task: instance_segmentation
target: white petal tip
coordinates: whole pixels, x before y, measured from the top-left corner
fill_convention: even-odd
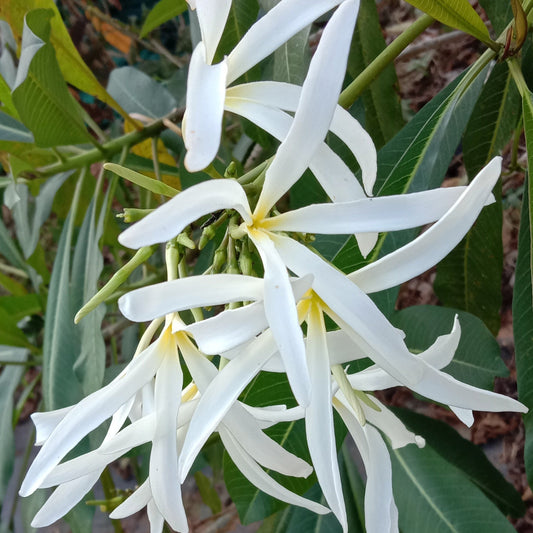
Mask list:
[[[426,443],[425,439],[422,437],[418,435],[416,435],[414,441],[415,439],[415,444],[420,448],[421,448],[425,447]]]

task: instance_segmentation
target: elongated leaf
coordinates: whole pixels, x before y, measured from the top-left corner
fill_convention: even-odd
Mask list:
[[[74,310],[72,306],[70,283],[71,261],[71,247],[73,238],[75,213],[81,188],[81,180],[77,184],[76,194],[68,217],[62,231],[52,271],[45,320],[43,347],[43,372],[42,389],[45,406],[48,411],[74,404],[82,397],[81,387],[73,369],[74,364],[80,351],[80,343],[78,332],[74,326]]]
[[[106,196],[97,219],[96,216],[96,202],[98,188],[86,213],[83,224],[77,239],[73,260],[72,277],[73,294],[72,295],[73,307],[76,311],[98,291],[98,280],[103,268],[103,258],[98,244],[103,232],[104,219],[107,207],[108,196]],[[101,328],[101,323],[105,313],[105,305],[100,305],[79,324],[81,344],[81,350],[74,366],[74,370],[81,384],[85,395],[90,394],[102,386],[104,376],[106,357],[106,350]]]
[[[487,42],[490,38],[486,27],[479,16],[469,3],[468,0],[407,0],[410,4],[431,16],[442,23],[470,34],[483,42]]]
[[[458,468],[495,503],[502,512],[516,517],[523,516],[525,507],[520,495],[516,490],[503,476],[488,459],[481,449],[462,437],[453,429],[445,423],[405,409],[394,409],[395,414],[403,421],[410,430],[425,438],[427,444],[444,459]]]
[[[15,321],[19,321],[23,318],[30,315],[39,313],[41,310],[41,304],[37,294],[24,294],[26,295],[10,296],[4,296],[0,297],[0,308],[8,314]]]
[[[422,449],[410,446],[390,451],[393,470],[393,485],[395,501],[398,507],[400,530],[411,533],[426,533],[430,531],[457,533],[511,533],[515,530],[499,510],[468,477],[434,451],[429,445]]]
[[[44,223],[49,217],[54,199],[56,193],[63,184],[74,171],[68,171],[49,178],[41,187],[38,195],[35,199],[30,193],[27,185],[22,183],[16,184],[16,191],[20,199],[12,208],[12,212],[15,222],[15,226],[17,237],[25,258],[29,258],[35,250],[39,240],[40,229]]]
[[[44,10],[35,10],[27,14],[26,20],[25,33],[13,97],[13,102],[24,124],[33,132],[37,146],[49,147],[87,142],[93,140],[82,121],[79,106],[70,95],[58,65],[52,45],[46,42],[50,29],[48,21],[53,12]]]
[[[501,291],[501,278],[503,266],[502,223],[501,184],[497,189],[497,202],[483,210],[475,224],[460,244],[439,265],[435,282],[435,291],[444,305],[469,311],[482,319],[493,334],[497,334],[500,323]],[[472,178],[496,155],[504,148],[516,126],[519,115],[520,101],[519,95],[506,64],[498,64],[494,69],[478,100],[466,129],[463,141],[464,159],[468,175]]]
[[[462,134],[482,88],[484,70],[472,80],[468,73],[443,90],[429,103],[385,146],[378,153],[378,175],[375,190],[377,196],[419,191],[439,186],[458,145]],[[366,260],[362,258],[354,238],[348,238],[343,246],[333,258],[334,264],[345,272],[351,272],[409,242],[416,234],[416,230],[407,230],[388,234],[381,237],[373,251]],[[398,292],[397,287],[377,294],[374,298],[376,302],[387,315],[393,311]]]
[[[165,87],[143,72],[133,67],[129,67],[114,69],[111,73],[108,84],[108,91],[120,104],[128,113],[138,113],[153,118],[158,118],[167,114],[178,105],[175,100]]]
[[[0,140],[30,143],[34,142],[33,136],[29,130],[20,122],[4,112],[0,111]]]
[[[532,370],[533,352],[533,285],[532,281],[533,271],[533,185],[531,178],[531,170],[533,166],[533,95],[526,93],[523,98],[524,124],[528,154],[529,173],[524,190],[518,248],[518,254],[513,301],[513,326],[515,342],[518,390],[520,401],[530,408],[529,413],[524,416],[524,421],[526,433],[525,457],[526,469],[529,484],[533,486],[533,374]]]
[[[397,87],[398,83],[394,65],[390,63],[362,95],[364,107],[364,122],[365,128],[370,134],[378,149],[395,136],[404,124]],[[379,22],[376,3],[374,0],[361,0],[356,29],[352,40],[347,69],[350,76],[355,79],[386,46]]]
[[[494,33],[496,37],[502,32],[513,17],[511,2],[502,2],[498,0],[479,0],[479,3],[486,12],[490,21],[491,21]]]
[[[15,35],[16,40],[20,43],[22,35],[24,17],[30,11],[37,8],[51,9],[53,14],[51,21],[51,33],[50,42],[55,50],[60,68],[66,81],[72,85],[98,98],[112,107],[124,117],[128,115],[113,98],[108,94],[82,59],[72,41],[68,31],[62,20],[58,10],[53,0],[18,0],[14,2],[9,1],[0,3],[0,18],[5,19],[10,25]]]
[[[187,8],[187,2],[184,0],[160,0],[152,9],[149,13],[142,27],[140,34],[141,39],[156,28],[175,17],[183,13]]]
[[[406,335],[406,343],[411,351],[420,352],[428,348],[435,340],[439,336],[450,332],[455,315],[458,314],[461,327],[461,339],[453,360],[444,370],[457,379],[477,387],[492,390],[495,376],[508,376],[508,371],[501,358],[499,346],[497,342],[480,319],[466,312],[437,306],[421,305],[407,308],[392,315],[391,320],[395,326],[405,331]]]
[[[104,166],[105,169],[111,171],[120,176],[156,194],[160,194],[171,198],[180,192],[164,183],[163,183],[139,173],[113,163],[106,163]]]
[[[12,474],[15,457],[15,448],[13,426],[13,396],[16,389],[24,372],[24,366],[14,365],[6,365],[0,376],[0,505],[3,501],[6,493],[7,486]],[[9,346],[0,346],[0,360],[4,361],[23,362],[27,359],[28,351],[22,348],[16,348]]]

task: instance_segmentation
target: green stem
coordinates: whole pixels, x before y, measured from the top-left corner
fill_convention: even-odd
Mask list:
[[[521,168],[518,164],[518,152],[520,144],[521,138],[522,133],[524,128],[523,123],[523,114],[522,114],[513,135],[513,142],[511,151],[511,155],[510,170],[518,170]]]
[[[426,14],[418,19],[378,55],[341,93],[338,104],[347,109],[352,106],[362,93],[377,77],[401,52],[433,23],[435,19]]]
[[[522,98],[524,98],[529,94],[529,89],[526,82],[522,72],[521,67],[519,60],[515,57],[514,57],[507,60],[507,63],[512,76]]]
[[[108,468],[105,468],[100,477],[100,479],[106,500],[111,500],[114,498],[116,491],[115,487],[114,482]],[[120,521],[121,520],[111,519],[111,522],[113,526],[115,533],[123,533],[123,530]]]
[[[106,159],[110,158],[117,153],[121,152],[124,146],[132,146],[141,142],[162,132],[166,127],[163,122],[164,118],[173,121],[181,119],[183,115],[183,109],[178,109],[147,126],[141,130],[129,133],[105,143],[98,148],[86,152],[69,158],[64,162],[52,164],[38,169],[40,175],[44,177],[51,176],[64,171],[85,166]]]

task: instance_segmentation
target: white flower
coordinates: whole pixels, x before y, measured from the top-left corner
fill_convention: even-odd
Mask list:
[[[74,406],[47,413],[38,413],[33,416],[37,431],[37,443],[44,445],[27,474],[20,491],[25,496],[40,488],[58,486],[32,522],[34,527],[44,527],[54,522],[70,510],[96,482],[106,466],[134,447],[151,441],[149,476],[137,491],[112,513],[111,518],[123,518],[147,506],[152,533],[161,532],[165,520],[177,531],[186,532],[188,528],[180,487],[183,480],[178,473],[179,451],[191,429],[189,425],[198,403],[199,391],[205,390],[218,373],[216,367],[201,354],[183,331],[183,324],[174,316],[174,329],[168,320],[160,336],[152,345],[141,351],[114,381]],[[250,408],[235,399],[217,425],[221,438],[236,465],[250,481],[267,493],[291,504],[303,506],[317,513],[328,513],[329,509],[288,491],[263,471],[261,465],[287,475],[306,477],[313,471],[310,466],[265,435],[261,430],[279,421],[301,418],[302,410],[284,410],[282,405],[266,409]],[[97,449],[71,460],[61,463],[65,455],[85,436],[112,415],[113,419],[102,445]],[[195,380],[182,393],[182,373],[178,354],[181,353]],[[150,327],[140,343],[142,349],[162,321],[157,321]],[[128,417],[132,423],[121,429]]]

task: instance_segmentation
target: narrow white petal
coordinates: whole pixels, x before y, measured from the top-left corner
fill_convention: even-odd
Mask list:
[[[200,42],[196,47],[191,57],[188,75],[186,105],[186,111],[183,122],[183,136],[187,153],[185,157],[185,165],[190,172],[200,171],[211,163],[218,151],[222,128],[227,69],[226,60],[216,65],[211,65],[206,60],[204,43]]]
[[[48,526],[62,517],[76,505],[89,491],[99,478],[100,472],[96,471],[61,485],[54,491],[47,501],[35,516],[31,523],[31,526],[37,528]]]
[[[181,404],[178,414],[177,423],[177,427],[179,428],[185,425],[189,424],[190,421],[194,413],[199,401],[199,398],[195,398]]]
[[[196,6],[202,38],[206,49],[206,56],[207,63],[212,63],[214,55],[225,27],[231,5],[231,0],[217,0],[213,2],[212,0],[196,0]]]
[[[248,384],[260,371],[270,354],[264,352],[262,344],[264,344],[262,337],[251,343],[247,350],[238,357],[229,362],[216,376],[202,394],[195,412],[191,420],[183,448],[180,454],[180,477],[183,479],[190,468],[194,460],[210,435],[214,432],[221,421],[235,403],[240,394]],[[196,357],[203,357],[199,352]]]
[[[135,249],[145,246],[165,242],[175,237],[188,225],[204,215],[224,209],[236,209],[247,223],[251,223],[251,215],[246,194],[238,182],[228,179],[214,181],[210,180],[196,185],[185,190],[170,200],[123,232],[119,237],[119,242],[124,246]]]
[[[260,253],[264,268],[264,298],[265,312],[271,329],[285,366],[288,379],[296,399],[300,405],[305,406],[309,403],[310,393],[310,385],[302,332],[299,324],[294,297],[286,268],[271,240],[263,231],[252,230],[248,233]],[[308,275],[309,271],[301,272],[301,276]]]
[[[307,352],[307,358],[311,381],[312,391],[311,401],[306,410],[305,420],[307,441],[311,457],[321,489],[329,506],[341,524],[344,532],[348,530],[347,519],[338,465],[331,399],[332,394],[331,385],[330,365],[322,312],[315,304],[308,315]]]
[[[144,483],[137,488],[128,498],[115,509],[114,509],[110,515],[110,519],[121,519],[136,513],[145,507],[151,499],[152,495],[149,480],[148,478]]]
[[[283,408],[281,409],[274,409],[275,406],[263,407],[255,407],[244,404],[240,404],[258,421],[265,421],[274,424],[279,422],[300,420],[305,414],[305,409],[300,406],[288,409],[284,406],[278,406]]]
[[[108,440],[104,441],[97,451],[102,454],[110,454],[123,453],[132,448],[148,442],[152,439],[155,429],[156,417],[155,412],[142,417],[119,432],[113,437]]]
[[[394,328],[368,296],[364,293],[344,275],[301,244],[289,238],[276,235],[272,237],[281,256],[289,268],[298,275],[310,273],[314,275],[313,287],[332,312],[332,316],[349,335],[351,330],[369,346],[367,355],[394,377],[408,384],[415,384],[422,376],[423,370],[418,359],[408,351],[399,332]]]
[[[29,469],[20,489],[20,494],[24,496],[31,494],[36,490],[51,471],[72,448],[85,436],[113,414],[116,410],[130,398],[146,383],[151,380],[160,364],[159,345],[157,341],[137,357],[133,359],[123,372],[108,385],[80,401],[57,426],[45,443]]]
[[[456,407],[451,406],[450,408],[459,419],[462,422],[468,427],[472,426],[474,422],[474,418],[472,410],[464,409]]]
[[[435,368],[440,369],[446,366],[451,362],[460,341],[461,330],[457,314],[450,334],[439,336],[429,348],[418,355],[423,360],[428,364]],[[391,376],[377,365],[374,365],[362,371],[347,376],[353,388],[358,390],[367,391],[381,390],[397,386],[403,385]]]
[[[314,470],[308,463],[286,450],[279,444],[261,431],[258,424],[248,412],[239,404],[235,404],[225,417],[221,426],[226,428],[243,449],[247,453],[258,463],[266,468],[271,469],[288,476],[301,477],[307,478]]]
[[[525,413],[529,410],[521,403],[509,397],[482,389],[477,388],[459,381],[444,372],[438,370],[424,363],[425,367],[424,376],[422,380],[413,387],[414,391],[430,399],[452,406],[473,410],[497,412],[506,411],[513,411]]]
[[[368,293],[379,291],[398,285],[424,272],[444,258],[462,239],[471,227],[489,197],[490,193],[501,173],[501,157],[496,157],[481,171],[463,193],[454,205],[441,219],[425,232],[413,241],[373,263],[349,275],[349,278],[363,290]]]
[[[423,438],[408,430],[400,419],[395,415],[383,404],[376,398],[372,397],[371,401],[377,405],[381,410],[379,412],[362,403],[362,407],[367,421],[371,423],[385,434],[390,440],[393,449],[401,448],[409,444],[415,444],[419,447],[422,447],[426,444]]]
[[[356,240],[362,256],[366,258],[376,245],[379,235],[378,233],[360,233],[355,235]]]
[[[193,276],[152,285],[132,291],[122,296],[119,300],[119,307],[123,315],[131,321],[147,321],[159,316],[163,316],[169,313],[197,307],[225,304],[231,302],[263,299],[263,279],[236,274],[215,274],[217,275]]]
[[[173,336],[168,336],[165,357],[156,376],[155,389],[155,403],[156,425],[150,457],[150,482],[153,498],[158,508],[171,527],[178,531],[188,530],[187,521],[181,498],[181,488],[178,476],[178,462],[176,437],[177,425],[177,417],[180,404],[183,377],[178,357],[177,348]]]
[[[151,499],[147,505],[147,512],[150,525],[150,533],[162,533],[164,525],[164,518],[153,499]],[[183,533],[186,530],[182,530]]]
[[[232,349],[252,339],[268,327],[263,301],[258,301],[240,308],[223,311],[214,317],[197,322],[183,328],[193,335],[200,350],[205,354],[219,354]],[[300,300],[307,290],[311,287],[312,281],[311,275],[291,281],[295,301]]]
[[[250,455],[245,452],[237,440],[233,437],[229,431],[221,428],[220,435],[225,448],[233,461],[246,478],[258,488],[268,494],[284,502],[306,508],[318,514],[326,514],[331,511],[322,505],[297,495],[293,493],[275,481],[265,472],[259,466]]]
[[[314,204],[295,210],[289,211],[265,221],[265,227],[271,230],[302,232],[324,234],[345,234],[367,232],[383,232],[394,231],[417,227],[436,221],[444,215],[454,204],[465,190],[465,186],[432,190],[403,195],[386,196],[332,204]]]
[[[37,412],[32,414],[31,418],[35,426],[36,432],[36,440],[35,445],[42,445],[57,426],[73,408],[73,406],[67,407],[47,412]]]
[[[299,31],[311,23],[317,18],[339,4],[342,0],[314,0],[310,2],[306,0],[285,0],[280,2],[250,28],[228,57],[228,85],[235,80],[260,61],[269,55]]]
[[[115,412],[112,417],[108,430],[104,439],[103,444],[113,438],[120,430],[126,421],[131,411],[137,395],[132,397]]]
[[[334,114],[345,73],[347,59],[351,40],[359,5],[359,1],[349,0],[342,3],[333,15],[324,30],[318,47],[313,57],[303,86],[299,104],[292,125],[286,138],[278,149],[276,156],[267,170],[264,185],[255,212],[258,217],[264,218],[274,204],[300,177],[309,165],[314,153],[326,136]]]

